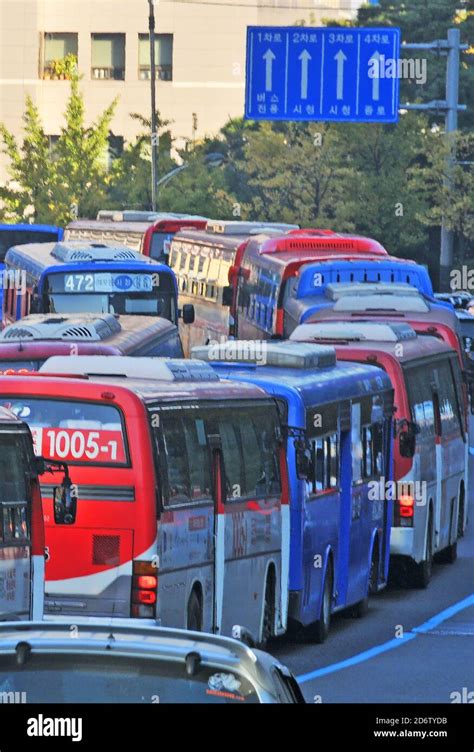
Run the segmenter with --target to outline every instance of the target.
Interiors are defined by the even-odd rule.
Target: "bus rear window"
[[[102,465],[117,464],[122,465],[127,463],[126,440],[120,411],[115,407],[99,403],[55,400],[24,397],[4,397],[0,402],[29,425],[33,435],[35,453],[54,460],[66,461],[70,464],[87,464]]]
[[[12,247],[19,244],[50,242],[56,242],[58,239],[58,233],[45,232],[32,230],[32,231],[10,229],[6,230],[0,230],[0,263],[4,262],[6,252]]]
[[[38,371],[41,366],[44,362],[44,360],[0,360],[0,375],[7,375],[11,373],[24,372]]]

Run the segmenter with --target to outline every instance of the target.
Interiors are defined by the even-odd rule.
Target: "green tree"
[[[473,45],[474,31],[474,11],[472,0],[465,2],[461,0],[380,0],[378,5],[364,5],[359,9],[355,25],[363,26],[395,26],[401,29],[402,41],[414,43],[429,42],[439,39],[446,39],[448,28],[459,27],[461,34],[461,41],[471,45],[470,49],[463,53],[460,72],[460,102],[468,106],[466,113],[460,113],[459,120],[461,129],[470,129],[474,124],[474,49]],[[401,102],[412,102],[445,99],[445,83],[446,57],[429,51],[406,50],[401,57],[426,58],[427,64],[427,80],[425,84],[418,84],[413,80],[402,79],[400,88]],[[439,122],[440,116],[432,113],[431,122]]]
[[[51,181],[52,173],[48,139],[44,132],[38,110],[31,98],[27,96],[25,112],[23,116],[24,138],[20,147],[14,136],[0,122],[0,136],[1,150],[9,159],[8,171],[9,179],[4,187],[0,187],[0,218],[16,221],[29,221],[48,220],[50,216],[49,205],[51,197]]]
[[[24,136],[21,146],[4,125],[0,123],[0,142],[2,151],[9,159],[8,171],[10,178],[5,187],[0,189],[1,215],[12,221],[31,221],[65,224],[78,215],[87,216],[95,213],[104,202],[109,179],[103,159],[108,145],[109,128],[115,111],[117,100],[111,103],[92,126],[86,128],[84,100],[79,88],[79,81],[77,75],[71,82],[71,90],[65,113],[65,124],[52,154],[42,125],[38,109],[28,96],[24,117]]]
[[[417,196],[426,209],[418,215],[419,222],[427,227],[440,226],[443,215],[448,228],[456,233],[458,241],[456,249],[456,263],[461,264],[474,258],[474,134],[456,133],[455,152],[455,163],[451,178],[451,186],[447,185],[446,159],[449,146],[439,131],[433,130],[425,135],[424,164],[408,171],[408,179],[411,193]]]
[[[151,190],[151,145],[150,141],[151,121],[137,113],[132,113],[131,118],[139,123],[141,129],[134,141],[127,145],[122,155],[117,159],[112,167],[110,178],[110,186],[107,199],[108,205],[114,208],[127,208],[141,210],[150,210],[152,205]],[[173,140],[169,127],[170,121],[162,119],[157,111],[158,135],[158,179],[178,165],[170,156]]]
[[[110,126],[117,106],[117,98],[108,106],[91,127],[85,126],[85,108],[83,94],[80,92],[78,78],[71,81],[71,91],[65,114],[65,122],[55,149],[53,165],[53,194],[50,208],[55,214],[57,223],[65,224],[76,216],[93,216],[105,202],[109,180],[104,162],[104,156],[107,149]]]

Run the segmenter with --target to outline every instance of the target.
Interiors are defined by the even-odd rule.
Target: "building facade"
[[[116,96],[119,100],[112,127],[111,145],[117,150],[137,134],[138,125],[129,115],[136,112],[148,117],[150,110],[150,66],[148,24],[148,0],[0,0],[0,120],[17,136],[21,137],[25,98],[29,94],[39,108],[46,133],[53,139],[59,135],[69,90],[68,76],[77,59],[85,101],[87,118],[91,123]],[[245,51],[246,29],[247,25],[293,25],[300,22],[319,26],[324,18],[347,19],[354,16],[361,0],[159,0],[155,0],[157,79],[157,106],[163,118],[171,121],[172,134],[182,141],[215,133],[231,117],[242,116],[244,107]],[[0,156],[0,183],[5,180],[5,160]]]

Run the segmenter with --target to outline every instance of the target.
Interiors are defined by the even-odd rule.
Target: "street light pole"
[[[148,0],[149,6],[149,30],[150,52],[150,73],[151,95],[151,177],[152,183],[151,187],[152,203],[152,211],[157,212],[157,184],[158,162],[158,140],[157,125],[156,102],[156,71],[155,48],[155,27],[154,0]]]
[[[449,48],[447,61],[446,84],[446,98],[445,131],[448,142],[447,168],[444,183],[449,193],[453,188],[453,173],[455,158],[455,143],[453,134],[458,128],[458,103],[459,81],[460,47],[460,29],[452,28],[447,31]],[[450,290],[450,273],[453,263],[453,249],[454,233],[447,225],[446,217],[442,217],[441,237],[440,272],[440,290]]]

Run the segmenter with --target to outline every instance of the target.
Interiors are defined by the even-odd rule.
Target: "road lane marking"
[[[442,622],[452,617],[461,611],[474,605],[474,593],[462,600],[445,609],[405,634],[399,638],[394,638],[382,644],[362,652],[342,661],[337,662],[301,675],[297,676],[297,681],[301,684],[306,682],[364,662],[374,657],[399,647],[416,638],[420,634],[426,634],[432,629],[439,626]]]

